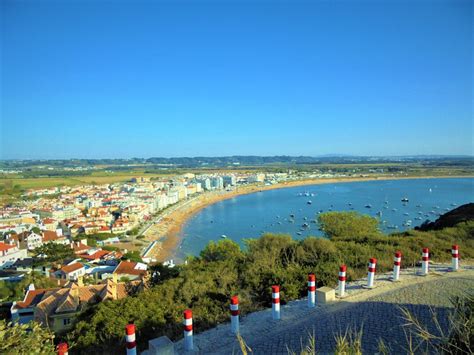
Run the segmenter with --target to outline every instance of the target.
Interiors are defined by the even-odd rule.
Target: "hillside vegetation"
[[[281,284],[281,304],[307,295],[306,282],[309,271],[316,274],[318,287],[325,285],[333,286],[337,284],[338,266],[344,263],[348,266],[347,276],[349,281],[366,276],[368,259],[372,257],[378,258],[377,273],[392,270],[394,252],[399,249],[403,254],[402,267],[414,266],[421,258],[421,248],[430,247],[431,259],[437,262],[449,262],[451,257],[450,250],[453,243],[459,244],[462,258],[474,258],[474,221],[462,222],[453,227],[425,232],[415,230],[388,236],[378,231],[376,222],[373,218],[352,212],[330,212],[318,216],[325,238],[310,237],[300,241],[293,240],[290,236],[267,234],[257,239],[247,239],[245,251],[230,239],[209,243],[199,256],[188,260],[188,264],[176,268],[171,271],[159,266],[154,269],[161,272],[159,276],[152,277],[149,290],[121,300],[105,302],[85,312],[72,333],[68,335],[70,343],[75,342],[77,350],[97,349],[108,350],[124,348],[123,336],[124,326],[133,319],[137,327],[137,339],[139,347],[144,347],[149,339],[165,335],[175,340],[182,336],[182,311],[187,308],[193,309],[194,319],[194,329],[198,332],[229,320],[229,296],[239,294],[240,307],[243,314],[271,306],[271,284]]]

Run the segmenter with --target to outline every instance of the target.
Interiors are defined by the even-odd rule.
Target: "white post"
[[[368,272],[368,279],[367,286],[368,288],[372,288],[374,285],[374,280],[376,268],[376,264],[377,260],[375,258],[371,258],[369,261]]]
[[[234,335],[239,333],[239,303],[238,296],[235,296],[231,297],[230,309],[231,315],[231,331]]]
[[[315,297],[316,283],[316,279],[314,274],[310,273],[309,275],[308,273],[308,307],[311,308],[315,307]]]
[[[457,271],[459,268],[459,249],[458,245],[453,245],[452,248],[452,271]]]
[[[128,323],[125,328],[126,334],[126,345],[127,349],[126,354],[129,355],[136,355],[137,353],[136,345],[135,326],[133,323]]]
[[[427,275],[429,271],[429,249],[427,248],[423,248],[422,253],[422,275]]]
[[[184,323],[183,321],[184,329],[184,347],[185,351],[192,351],[193,349],[193,329],[192,314],[192,310],[188,309],[183,312],[184,314]]]
[[[273,287],[272,285],[272,316],[274,320],[279,320],[280,318],[280,292],[279,287],[278,285],[274,285]]]
[[[341,265],[339,270],[339,274],[338,291],[339,297],[343,297],[345,295],[345,291],[346,273],[346,265]]]
[[[400,270],[401,260],[401,256],[402,256],[400,251],[396,251],[398,252],[395,252],[394,259],[393,277],[393,281],[397,281],[399,280]]]
[[[61,342],[63,343],[59,343],[57,347],[57,355],[68,355],[68,344],[65,342]]]

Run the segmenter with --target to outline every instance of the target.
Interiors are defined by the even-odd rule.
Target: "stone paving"
[[[376,275],[374,289],[365,289],[366,280],[352,282],[346,285],[347,297],[325,305],[321,305],[311,309],[307,307],[307,299],[293,301],[281,307],[281,320],[275,322],[271,317],[271,309],[249,314],[241,318],[240,333],[254,354],[288,354],[290,350],[298,353],[307,343],[308,334],[314,334],[317,354],[332,353],[335,345],[335,334],[342,334],[348,329],[363,330],[362,342],[364,353],[372,354],[378,352],[378,339],[383,339],[386,344],[390,346],[391,353],[406,353],[406,338],[399,306],[404,306],[426,324],[432,324],[432,311],[436,312],[443,328],[447,327],[447,317],[451,304],[449,300],[452,296],[459,295],[468,290],[474,290],[474,266],[465,266],[460,272],[450,272],[446,265],[430,265],[430,275],[421,277],[414,268],[400,271],[400,282],[390,282],[390,274]],[[235,337],[230,333],[230,324],[226,323],[204,332],[194,335],[194,354],[241,354],[240,348]],[[184,353],[183,341],[175,343],[175,349],[178,354]],[[435,327],[430,327],[430,331],[436,331]]]

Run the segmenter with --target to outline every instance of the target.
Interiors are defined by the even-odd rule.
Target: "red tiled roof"
[[[99,250],[94,253],[95,254],[88,255],[90,254],[80,254],[79,256],[84,259],[90,260],[94,260],[99,259],[110,253],[110,252],[103,250]]]
[[[65,273],[70,273],[80,269],[85,266],[83,264],[76,262],[78,263],[75,263],[68,265],[65,266],[60,269],[62,271]]]
[[[0,242],[0,251],[4,251],[17,247],[14,245],[9,245],[2,242]]]
[[[43,231],[43,242],[47,242],[57,240],[59,238],[55,231]]]
[[[79,254],[84,252],[85,251],[86,251],[91,248],[90,247],[81,243],[78,243],[73,245],[73,249],[75,253],[79,253]]]
[[[145,270],[139,270],[134,267],[138,264],[135,262],[125,261],[121,261],[120,263],[114,271],[114,273],[119,274],[139,275],[138,276],[144,275],[148,272]]]
[[[24,301],[18,301],[15,305],[19,308],[27,308],[31,306],[36,306],[41,300],[44,294],[47,290],[45,289],[38,289],[34,290],[28,291],[26,297]]]

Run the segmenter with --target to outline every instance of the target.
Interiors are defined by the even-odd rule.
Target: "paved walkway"
[[[443,265],[433,265],[429,276],[424,277],[417,275],[416,270],[401,270],[401,282],[396,283],[389,281],[389,274],[377,275],[375,283],[376,287],[370,290],[363,288],[365,280],[353,282],[347,285],[347,297],[327,305],[318,306],[312,309],[307,308],[307,299],[290,302],[281,308],[282,320],[276,321],[271,320],[271,309],[250,314],[241,318],[240,329],[241,335],[254,354],[289,354],[288,349],[298,353],[306,345],[309,333],[314,334],[316,341],[316,350],[318,354],[332,353],[335,346],[334,336],[345,332],[347,328],[363,329],[362,341],[364,353],[372,354],[377,352],[379,338],[391,347],[391,353],[405,353],[406,339],[399,306],[405,306],[416,316],[426,324],[431,324],[432,311],[436,312],[443,328],[447,327],[447,315],[451,306],[450,297],[459,295],[468,290],[474,290],[474,267],[466,267],[461,271],[456,273],[448,272],[447,267]],[[236,337],[230,334],[230,324],[226,323],[194,336],[195,353],[206,354],[241,354]],[[178,354],[184,353],[182,340],[175,345]]]

